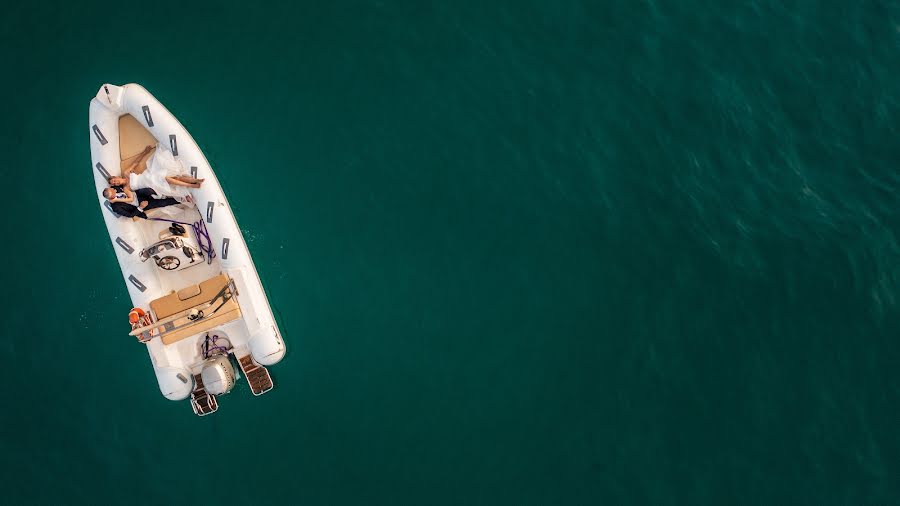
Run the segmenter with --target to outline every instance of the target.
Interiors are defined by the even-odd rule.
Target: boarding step
[[[273,388],[273,383],[270,375],[268,371],[264,366],[260,365],[253,360],[251,355],[248,355],[238,358],[239,364],[247,380],[253,394],[257,396],[264,394]]]
[[[200,374],[195,374],[194,377],[195,383],[195,387],[191,394],[191,404],[194,411],[198,416],[204,416],[216,412],[218,407],[215,395],[208,394],[205,389],[203,383],[202,378]]]

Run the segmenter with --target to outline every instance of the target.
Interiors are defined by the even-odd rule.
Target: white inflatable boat
[[[274,387],[266,366],[280,362],[286,350],[264,290],[240,230],[216,176],[195,141],[174,116],[144,88],[134,83],[121,86],[104,84],[90,103],[90,139],[96,197],[134,307],[129,315],[132,327],[131,335],[146,344],[162,395],[171,400],[190,398],[195,413],[202,416],[218,410],[216,396],[230,392],[239,376],[232,364],[232,354],[255,396],[261,395]],[[178,188],[190,194],[180,203],[138,213],[147,219],[123,217],[102,193],[109,186],[108,177],[120,175],[127,167],[137,174],[146,171],[152,157],[165,155],[189,177],[204,179],[199,188]]]

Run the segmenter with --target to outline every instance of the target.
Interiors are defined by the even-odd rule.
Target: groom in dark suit
[[[137,217],[144,219],[148,218],[144,211],[157,208],[173,205],[180,203],[179,201],[171,197],[159,198],[155,197],[155,191],[149,188],[134,189],[135,199],[139,204],[138,206],[124,202],[114,202],[109,205],[115,214],[120,216],[132,218]],[[115,195],[116,191],[114,188],[107,188],[102,194],[109,199],[109,195]]]

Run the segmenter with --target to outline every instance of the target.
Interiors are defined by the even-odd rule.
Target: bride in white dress
[[[127,177],[131,188],[152,188],[157,194],[181,199],[190,196],[189,188],[199,188],[204,180],[195,178],[185,174],[183,164],[174,158],[172,152],[158,144],[154,153],[150,156],[153,146],[148,146],[137,160],[128,168],[123,171],[123,176]],[[139,174],[133,172],[148,155],[146,169]]]

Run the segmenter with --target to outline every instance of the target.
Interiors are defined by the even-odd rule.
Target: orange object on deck
[[[132,329],[142,326],[142,322],[147,318],[146,312],[139,308],[133,308],[129,313],[129,321],[132,325]]]

